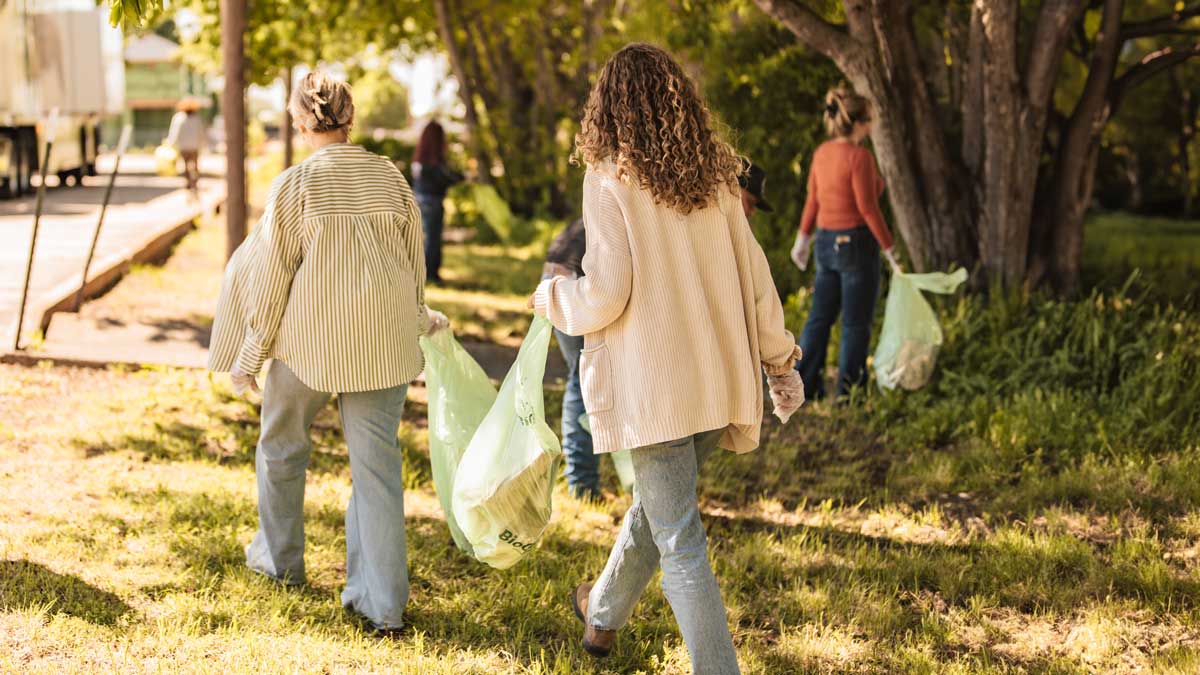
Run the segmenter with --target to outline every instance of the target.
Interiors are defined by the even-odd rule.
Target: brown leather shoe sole
[[[576,615],[585,626],[585,631],[582,641],[582,645],[585,651],[594,656],[602,658],[610,654],[616,638],[616,631],[597,629],[587,624],[587,601],[592,585],[584,583],[578,586],[572,594],[571,598],[572,606]]]

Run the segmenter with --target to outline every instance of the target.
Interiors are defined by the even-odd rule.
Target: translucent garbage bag
[[[937,353],[943,341],[942,329],[932,308],[922,295],[922,291],[944,294],[953,293],[967,278],[966,270],[960,269],[952,274],[942,273],[912,274],[898,273],[893,275],[886,303],[884,322],[873,360],[877,380],[881,388],[890,390],[899,387],[909,390],[918,389],[926,384],[932,376]]]
[[[178,170],[177,163],[179,156],[178,152],[174,147],[164,144],[157,147],[154,153],[155,164],[155,168],[157,175],[165,177],[173,177],[178,175]]]
[[[619,482],[623,491],[628,494],[632,494],[634,481],[634,471],[630,450],[622,450],[610,453]],[[579,421],[582,427],[590,433],[591,431],[590,424],[587,414],[579,416]]]
[[[425,374],[427,391],[430,455],[435,490],[455,542],[460,549],[471,555],[472,547],[455,520],[452,505],[452,496],[456,471],[470,441],[496,399],[497,393],[486,373],[454,337],[450,330],[443,329],[430,336],[422,336],[419,341],[425,358]]]
[[[542,385],[551,333],[550,323],[544,317],[535,317],[514,364],[504,380],[494,403],[475,432],[460,461],[454,480],[452,503],[454,516],[477,559],[499,569],[509,568],[535,547],[550,519],[552,494],[562,450],[558,438],[546,423]]]

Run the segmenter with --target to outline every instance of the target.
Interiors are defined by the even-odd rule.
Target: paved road
[[[142,175],[123,175],[118,180],[98,244],[89,280],[117,265],[165,234],[211,210],[223,199],[223,187],[219,180],[204,178],[198,198],[181,189],[181,179]],[[98,216],[107,178],[86,178],[84,186],[51,188],[47,193],[36,247],[23,332],[23,342],[35,333],[44,311],[79,287],[83,266]],[[32,230],[35,199],[30,197],[18,200],[0,201],[0,352],[12,347]],[[153,165],[143,158],[132,158],[122,169],[145,170]],[[101,162],[101,171],[112,163]]]

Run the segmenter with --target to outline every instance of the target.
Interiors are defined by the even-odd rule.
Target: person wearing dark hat
[[[745,162],[746,166],[745,172],[738,179],[740,187],[741,204],[748,220],[757,209],[770,214],[775,210],[765,198],[765,188],[766,178],[764,170],[753,163]]]

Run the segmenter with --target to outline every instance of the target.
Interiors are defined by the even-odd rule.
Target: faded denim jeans
[[[588,608],[591,626],[615,631],[627,623],[640,596],[660,565],[663,572],[662,587],[688,648],[695,675],[736,675],[740,672],[728,625],[725,607],[707,555],[707,540],[698,509],[697,484],[699,467],[715,448],[724,430],[714,430],[674,441],[631,450],[635,479],[634,498],[605,569],[591,591]]]
[[[814,279],[812,306],[798,343],[804,355],[795,365],[804,383],[806,399],[819,400],[826,395],[824,381],[826,357],[831,331],[840,311],[842,324],[836,391],[838,397],[847,396],[853,387],[864,385],[869,380],[866,366],[872,325],[880,284],[880,248],[869,228],[861,226],[847,231],[818,230],[815,241],[816,274]]]
[[[346,584],[341,596],[343,606],[365,616],[377,628],[402,628],[403,614],[409,596],[401,453],[397,432],[408,386],[403,385],[381,390],[338,394],[338,402],[343,431],[348,446],[352,477],[352,491],[345,517],[347,558]],[[261,436],[256,454],[256,474],[258,490],[259,529],[246,551],[247,565],[253,570],[289,584],[301,584],[305,581],[303,512],[306,471],[311,451],[310,425],[333,395],[307,388],[282,361],[272,362],[263,393]]]

